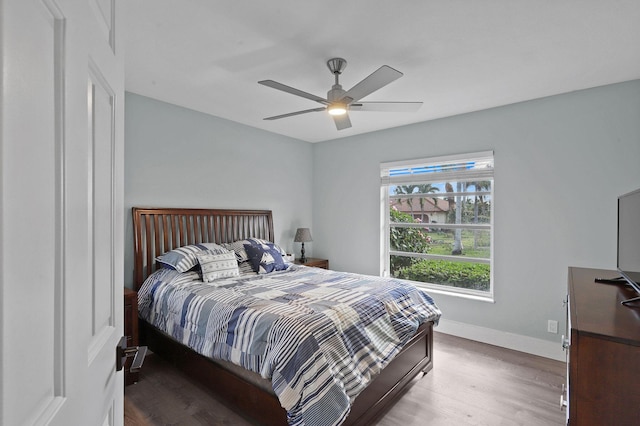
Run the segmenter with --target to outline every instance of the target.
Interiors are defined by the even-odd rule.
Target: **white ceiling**
[[[124,2],[126,90],[272,132],[311,142],[329,140],[523,101],[608,84],[640,78],[640,0],[341,0],[305,1],[295,0],[245,1],[218,0],[131,0]],[[340,79],[346,91],[385,63],[404,73],[403,77],[366,97],[362,101],[421,101],[425,104],[415,113],[350,112],[353,127],[339,132],[325,111],[265,122],[264,117],[318,107],[318,103],[257,84],[259,80],[270,79],[325,98],[334,80],[325,63],[332,57],[343,57],[349,62]]]

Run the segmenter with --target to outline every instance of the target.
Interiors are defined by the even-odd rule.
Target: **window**
[[[382,226],[381,275],[407,279],[433,290],[488,299],[493,299],[492,273],[493,211],[493,152],[478,153],[387,163],[381,163],[381,202]]]

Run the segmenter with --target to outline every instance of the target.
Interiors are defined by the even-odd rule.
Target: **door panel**
[[[103,336],[113,333],[115,309],[113,295],[115,291],[113,271],[114,235],[112,219],[114,212],[114,193],[112,169],[115,137],[113,133],[114,125],[114,95],[95,64],[90,63],[90,76],[87,97],[89,116],[89,147],[92,167],[90,171],[91,193],[91,202],[90,211],[91,217],[92,259],[92,285],[91,300],[86,301],[92,306],[92,350],[101,350],[104,343]]]
[[[122,425],[123,373],[115,371],[115,349],[123,332],[123,117],[124,79],[122,55],[114,49],[118,41],[118,2],[114,0],[0,0],[1,58],[3,71],[0,104],[0,346],[2,353],[0,368],[0,424],[97,425]]]
[[[2,370],[3,393],[11,392],[21,396],[2,406],[3,419],[20,419],[20,422],[0,422],[4,424],[35,423],[58,409],[64,398],[63,380],[65,372],[62,360],[63,336],[60,323],[63,314],[60,302],[64,291],[62,276],[62,257],[53,255],[63,246],[58,225],[61,220],[62,191],[61,186],[62,158],[60,152],[63,111],[62,102],[63,75],[60,57],[64,49],[64,15],[52,1],[30,1],[19,5],[14,2],[3,4],[1,27],[11,34],[19,32],[22,19],[32,20],[35,25],[18,39],[11,39],[17,49],[27,52],[36,51],[38,55],[23,55],[7,61],[3,44],[3,61],[6,66],[2,89],[2,228],[2,283],[3,363],[15,367]],[[32,227],[25,229],[18,223],[32,223]],[[12,14],[15,19],[7,20],[6,12]],[[47,285],[32,285],[35,281]],[[37,98],[28,95],[38,93]]]
[[[113,52],[115,52],[115,0],[90,0],[91,5],[95,16],[95,19],[100,28],[104,41],[109,44]]]

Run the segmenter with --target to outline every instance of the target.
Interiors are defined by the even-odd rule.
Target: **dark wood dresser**
[[[640,302],[624,307],[620,301],[636,296],[635,292],[621,284],[610,284],[596,283],[594,278],[613,278],[619,275],[615,271],[578,268],[569,268],[568,285],[568,337],[563,344],[568,349],[568,425],[640,425]]]

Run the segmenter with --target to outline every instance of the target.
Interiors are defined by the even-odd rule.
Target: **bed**
[[[156,259],[165,253],[184,246],[209,243],[224,245],[251,238],[274,242],[272,212],[267,210],[240,210],[165,208],[133,208],[134,244],[134,281],[142,310],[151,305],[147,297],[169,281],[186,282],[189,273],[197,279],[198,273],[191,272],[179,273],[162,269]],[[161,330],[157,315],[140,320],[141,338],[153,352],[168,360],[175,366],[210,389],[233,406],[239,413],[264,425],[303,424],[313,410],[322,414],[322,405],[318,402],[315,407],[307,408],[306,418],[299,415],[300,408],[285,410],[281,399],[285,393],[279,385],[277,395],[272,385],[276,382],[276,375],[270,379],[262,360],[249,359],[243,354],[240,364],[250,365],[253,372],[241,367],[234,354],[229,360],[215,360],[200,354],[203,344],[194,346],[195,350],[183,344],[166,330]],[[348,408],[336,422],[345,425],[361,425],[370,424],[381,415],[415,377],[432,370],[432,329],[440,316],[435,303],[432,308],[424,308],[431,315],[394,351],[385,346],[390,361],[379,362],[382,368],[370,377],[371,381],[350,400]],[[280,298],[296,296],[305,292],[293,288],[292,277],[315,282],[321,278],[341,286],[344,282],[368,277],[306,267],[291,266],[285,271],[275,271],[271,274],[242,277],[242,286],[222,280],[212,286],[228,292],[224,296],[242,297],[234,290],[262,287],[266,281],[275,282]],[[191,281],[179,286],[181,291],[210,291],[203,285]],[[171,297],[187,299],[192,296],[180,296],[171,286]],[[211,294],[204,297],[211,301],[221,291],[212,290]],[[296,383],[305,381],[312,382],[308,377],[296,378]],[[347,381],[357,388],[358,380],[352,379]],[[416,293],[411,290],[411,297],[423,297]],[[343,401],[329,404],[339,406]],[[382,280],[376,276],[369,280]],[[393,327],[405,329],[404,325]],[[194,339],[182,338],[186,342]]]

